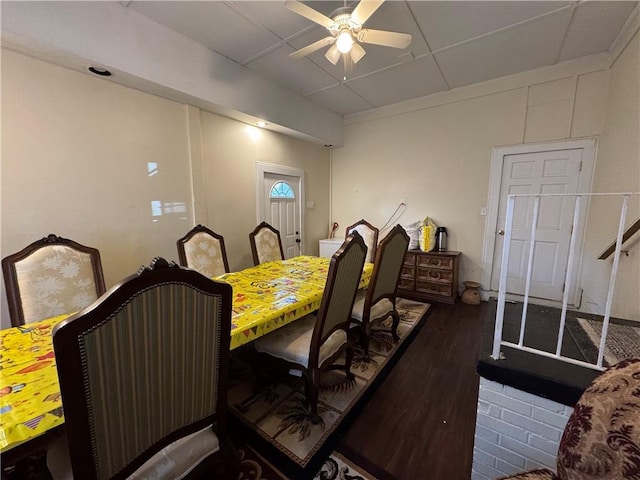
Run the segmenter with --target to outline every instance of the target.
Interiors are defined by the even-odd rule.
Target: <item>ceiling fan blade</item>
[[[359,32],[357,37],[358,41],[365,43],[373,44],[402,49],[408,47],[411,42],[412,38],[411,34],[387,31],[367,29],[364,29]]]
[[[334,65],[336,65],[341,55],[340,51],[338,49],[337,44],[334,43],[327,51],[324,56]]]
[[[355,21],[361,25],[363,25],[370,17],[381,5],[385,0],[361,0],[352,13],[351,16]]]
[[[285,6],[292,11],[306,18],[327,28],[328,28],[334,24],[333,20],[321,13],[315,10],[303,3],[299,1],[295,0],[288,0],[285,2]]]
[[[354,64],[356,64],[366,53],[366,52],[363,47],[359,44],[355,42],[354,43],[350,52],[351,54],[351,58]]]
[[[322,48],[335,42],[335,37],[328,36],[296,51],[290,54],[289,56],[296,59],[301,58],[314,52]]]

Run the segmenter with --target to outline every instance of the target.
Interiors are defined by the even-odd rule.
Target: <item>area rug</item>
[[[610,322],[608,329],[603,358],[606,367],[617,363],[625,358],[636,357],[640,355],[640,323],[636,326],[625,324],[626,325]],[[597,359],[598,349],[600,344],[603,321],[599,319],[595,319],[577,318],[576,320],[586,334],[593,345],[592,351],[595,350],[595,355],[594,364]],[[593,352],[590,356],[594,356]]]
[[[248,445],[236,450],[241,460],[241,473],[238,480],[294,480],[287,477],[261,455]],[[320,469],[313,478],[313,480],[377,480],[374,476],[364,470],[339,453],[334,451],[325,461]]]
[[[422,325],[429,308],[428,304],[399,298],[397,305],[401,320],[397,331],[401,339],[396,343],[389,332],[391,319],[374,327],[370,344],[370,355],[366,359],[361,349],[356,350],[352,365],[355,380],[349,382],[343,371],[329,371],[322,375],[318,411],[321,423],[311,424],[308,407],[304,395],[304,382],[300,377],[288,376],[254,394],[255,380],[252,367],[236,358],[232,363],[228,399],[229,409],[232,417],[238,420],[238,428],[244,428],[251,438],[249,442],[263,456],[270,459],[277,468],[290,478],[311,478],[322,468],[327,466],[324,462],[329,456],[340,434],[404,350]],[[320,478],[331,478],[326,471]]]

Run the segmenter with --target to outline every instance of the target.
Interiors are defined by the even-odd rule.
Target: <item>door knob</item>
[[[499,236],[500,235],[504,235],[505,231],[501,229],[501,230],[498,231]]]
[[[296,241],[296,243],[300,243],[302,241],[298,238],[294,241]]]

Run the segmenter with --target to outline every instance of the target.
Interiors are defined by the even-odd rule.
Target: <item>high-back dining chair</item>
[[[67,313],[73,313],[89,305],[105,292],[105,286],[99,250],[88,247],[71,240],[52,234],[32,243],[20,251],[2,259],[2,266],[12,326],[17,326]]]
[[[379,229],[375,227],[365,220],[363,218],[354,224],[346,228],[346,237],[353,231],[356,231],[363,237],[367,250],[366,262],[370,263],[374,261],[377,247],[378,239]]]
[[[199,224],[193,228],[183,237],[176,241],[180,264],[183,266],[194,269],[209,278],[217,277],[229,272],[229,268],[223,236],[219,235],[203,225]]]
[[[258,265],[267,262],[284,259],[284,254],[279,231],[267,223],[263,221],[249,234],[250,245],[251,247],[254,265]]]
[[[179,479],[196,468],[209,468],[216,472],[211,478],[237,478],[235,457],[227,438],[226,416],[226,392],[230,336],[232,289],[229,284],[210,280],[193,270],[184,268],[157,257],[149,266],[126,278],[89,307],[61,322],[53,329],[53,342],[65,415],[65,435],[56,441],[47,453],[47,464],[54,479]]]
[[[317,314],[310,314],[270,333],[253,342],[257,351],[292,369],[302,371],[305,381],[305,390],[312,422],[317,424],[320,420],[318,413],[318,396],[321,372],[330,369],[344,369],[348,378],[353,380],[353,375],[350,370],[353,354],[353,350],[348,334],[350,319],[350,314],[363,269],[366,251],[362,237],[356,231],[348,236],[343,244],[331,259],[325,287]],[[334,365],[335,361],[346,348],[346,360],[344,365]]]
[[[393,320],[391,332],[395,341],[399,339],[397,332],[399,321],[399,315],[396,309],[396,289],[399,279],[405,255],[407,251],[410,239],[402,226],[396,225],[385,237],[378,246],[374,262],[374,267],[369,285],[366,291],[361,291],[357,293],[351,315],[353,322],[360,326],[360,336],[365,355],[368,355],[372,324],[383,320],[390,316]]]

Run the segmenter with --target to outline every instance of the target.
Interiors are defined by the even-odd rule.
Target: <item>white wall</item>
[[[640,32],[633,39],[612,66],[607,109],[603,133],[600,140],[593,188],[594,192],[640,192]],[[621,256],[614,300],[613,314],[618,317],[640,320],[640,233],[636,235],[622,247],[630,253]],[[598,198],[590,204],[589,231],[585,244],[585,257],[591,259],[596,259],[614,239],[618,229],[621,201],[617,200]],[[581,285],[584,289],[583,304],[588,311],[599,313],[604,311],[613,259],[612,255],[608,260],[586,262],[583,268]],[[636,196],[630,203],[626,225],[630,225],[640,217],[640,198]]]
[[[305,200],[315,202],[315,208],[302,207],[305,211],[305,234],[303,238],[303,253],[318,255],[318,241],[327,236],[329,211],[329,149],[277,133],[240,123],[230,119],[201,111],[203,172],[206,200],[206,222],[210,227],[224,236],[231,270],[238,270],[253,265],[248,239],[249,233],[257,226],[256,209],[256,162],[260,162],[294,167],[305,171]]]
[[[355,115],[345,120],[345,146],[334,150],[332,168],[332,219],[343,227],[362,217],[381,227],[403,198],[408,206],[399,221],[403,226],[430,215],[437,224],[448,227],[449,249],[462,251],[460,281],[481,280],[484,220],[479,211],[487,202],[491,156],[493,147],[576,138],[597,137],[605,132],[605,124],[615,132],[617,119],[623,114],[606,111],[610,91],[618,88],[617,82],[609,83],[610,72],[601,55],[588,58],[499,79],[379,110]],[[617,190],[622,187],[639,189],[637,172],[634,180],[628,180],[626,172],[610,175],[607,188]],[[626,89],[634,90],[637,99],[638,82],[632,79],[624,81]],[[638,101],[627,106],[629,112],[638,115]],[[635,150],[635,162],[638,157],[637,139],[635,146],[628,142],[629,153]],[[626,78],[626,72],[613,73]],[[633,57],[633,51],[624,55]],[[631,100],[635,97],[622,94]],[[596,177],[601,175],[597,168]]]
[[[108,288],[158,255],[177,261],[176,241],[194,225],[194,218],[226,236],[231,268],[241,268],[250,265],[248,234],[255,226],[255,161],[266,161],[305,169],[307,198],[316,202],[316,208],[307,210],[305,244],[306,253],[318,254],[318,239],[325,237],[328,226],[329,151],[321,146],[264,130],[259,141],[250,141],[245,133],[246,124],[71,70],[2,49],[2,74],[1,257],[5,256],[52,232],[100,250]],[[3,328],[10,325],[3,287],[1,324]],[[152,216],[151,201],[161,201],[165,208],[163,216]],[[148,162],[158,163],[158,174],[149,175]]]

